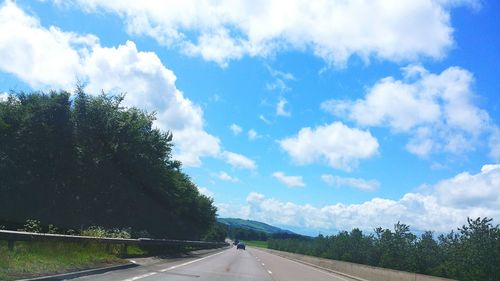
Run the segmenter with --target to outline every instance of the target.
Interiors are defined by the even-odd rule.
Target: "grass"
[[[245,241],[245,244],[249,246],[253,247],[268,248],[268,242],[266,241],[260,241],[254,240],[252,241]]]
[[[36,242],[15,242],[15,246],[13,251],[8,251],[7,241],[0,241],[0,280],[12,280],[31,277],[41,276],[74,271],[119,264],[126,261],[120,258],[123,253],[120,245],[110,245],[109,252],[105,245],[90,242],[85,244],[79,243]],[[142,255],[146,254],[143,250],[135,246],[128,246],[126,255]]]

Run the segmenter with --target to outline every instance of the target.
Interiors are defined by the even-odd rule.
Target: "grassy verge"
[[[266,241],[245,241],[245,244],[249,246],[256,247],[264,248],[268,248],[268,242]]]
[[[142,255],[146,254],[140,247],[129,246],[126,253],[122,253],[120,245],[111,245],[107,250],[105,245],[94,243],[67,243],[45,242],[16,242],[14,250],[9,252],[6,241],[0,241],[0,280],[11,280],[75,271],[124,263],[127,262],[119,257],[123,254],[128,255]]]

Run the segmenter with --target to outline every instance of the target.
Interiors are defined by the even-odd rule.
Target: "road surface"
[[[137,281],[157,281],[161,280],[176,281],[180,280],[207,281],[227,281],[231,280],[238,281],[304,281],[353,281],[351,279],[280,257],[261,250],[247,247],[247,250],[238,250],[234,247],[221,251],[214,251],[186,258],[170,259],[161,259],[133,268],[73,279],[78,281],[89,280]]]

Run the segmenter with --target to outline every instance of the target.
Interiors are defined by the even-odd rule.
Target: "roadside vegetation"
[[[393,230],[380,228],[375,229],[373,234],[364,234],[360,229],[354,229],[350,232],[342,231],[335,235],[327,236],[320,235],[315,238],[272,239],[268,240],[268,248],[284,251],[381,267],[444,277],[465,281],[481,280],[486,281],[500,281],[500,227],[492,224],[492,219],[484,218],[468,219],[468,224],[447,234],[441,234],[435,239],[433,232],[425,232],[419,236],[411,233],[408,225],[396,223]]]
[[[262,248],[268,248],[268,241],[249,240],[248,240],[245,240],[244,243],[248,246]]]
[[[7,241],[0,241],[0,280],[10,280],[55,274],[59,273],[120,264],[127,262],[119,257],[125,253],[121,253],[121,247],[117,245],[113,245],[107,250],[105,245],[94,243],[81,244],[77,243],[37,242],[16,242],[13,251],[8,251]]]
[[[13,93],[6,99],[0,100],[0,225],[12,230],[22,228],[25,221],[29,219],[43,221],[44,232],[48,231],[49,225],[55,226],[63,233],[85,229],[95,225],[108,229],[130,229],[130,233],[146,233],[152,237],[178,239],[198,240],[204,237],[215,222],[216,209],[211,199],[199,193],[197,187],[183,171],[181,163],[172,158],[172,133],[163,132],[153,126],[155,115],[138,109],[125,107],[122,103],[123,96],[101,94],[96,96],[86,94],[80,86],[73,95],[67,92],[33,93]]]

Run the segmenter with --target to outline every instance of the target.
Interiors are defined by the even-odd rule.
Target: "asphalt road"
[[[253,248],[247,248],[247,250],[238,250],[234,247],[222,251],[206,252],[186,258],[151,260],[138,267],[73,279],[81,281],[85,280],[140,281],[174,280],[225,281],[234,280],[251,281],[265,281],[269,280],[280,281],[304,281],[353,281],[351,279],[296,262]]]

